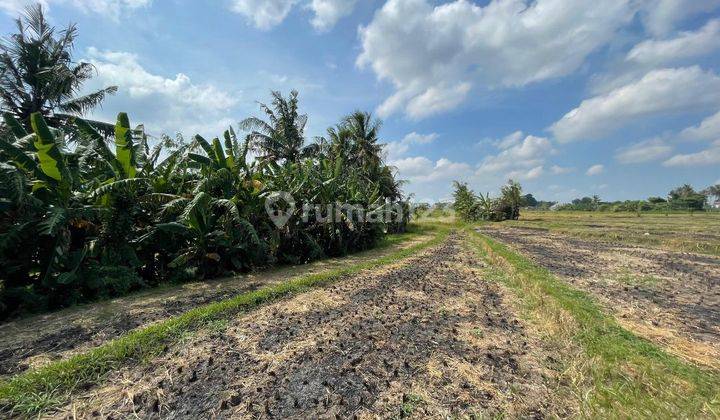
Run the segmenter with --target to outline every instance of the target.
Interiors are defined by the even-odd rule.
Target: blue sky
[[[133,123],[144,123],[151,133],[219,135],[224,128],[258,112],[256,101],[268,101],[269,91],[299,89],[303,111],[309,114],[308,138],[323,134],[326,128],[354,109],[371,110],[384,121],[381,139],[388,144],[387,159],[409,183],[405,189],[419,200],[433,201],[449,197],[452,179],[467,181],[475,190],[492,193],[511,176],[539,199],[562,201],[595,193],[608,200],[664,195],[677,184],[690,183],[701,189],[720,180],[720,0],[498,0],[494,1],[364,0],[225,0],[210,2],[167,0],[45,0],[51,21],[60,27],[75,21],[81,30],[75,58],[92,62],[99,72],[89,88],[115,84],[121,89],[93,116],[111,121],[119,110],[129,112]],[[5,35],[14,30],[13,19],[27,2],[23,0],[0,0],[0,24]]]

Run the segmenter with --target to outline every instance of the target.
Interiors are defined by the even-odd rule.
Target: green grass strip
[[[431,239],[391,253],[376,259],[324,272],[299,277],[280,284],[263,288],[228,299],[192,309],[183,314],[144,328],[130,332],[112,341],[81,354],[28,371],[13,377],[5,383],[0,384],[0,407],[14,414],[36,414],[50,409],[63,403],[75,389],[100,382],[106,374],[129,362],[147,360],[164,352],[172,342],[188,332],[197,330],[209,322],[230,317],[284,297],[328,284],[361,271],[378,268],[411,256],[418,252],[441,243],[451,231],[448,227],[441,226],[436,228],[420,227],[419,231],[435,233]],[[409,238],[417,233],[399,235]],[[390,243],[400,241],[391,237]]]
[[[611,315],[606,314],[587,293],[577,290],[506,246],[475,232],[471,237],[474,248],[493,266],[494,278],[502,282],[517,294],[529,319],[539,316],[553,305],[559,306],[574,318],[578,326],[574,331],[571,340],[578,344],[588,361],[585,365],[584,389],[579,392],[581,415],[588,417],[635,418],[720,418],[720,374],[710,369],[703,369],[669,354],[654,344],[622,328]],[[492,257],[499,257],[513,267],[509,270]]]

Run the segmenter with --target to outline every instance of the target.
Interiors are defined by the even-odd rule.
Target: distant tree
[[[505,218],[515,220],[519,219],[520,212],[520,208],[523,204],[522,189],[521,185],[517,182],[511,179],[508,183],[501,188],[501,202],[509,208]]]
[[[79,96],[84,83],[93,77],[95,70],[91,63],[83,62],[77,63],[72,61],[72,50],[78,31],[74,24],[59,32],[49,24],[40,5],[27,7],[25,14],[16,20],[18,32],[4,39],[0,44],[0,97],[3,111],[8,112],[23,124],[27,131],[31,131],[30,115],[38,111],[50,126],[59,127],[72,131],[75,126],[67,123],[75,116],[81,116],[99,106],[107,95],[115,93],[118,87],[112,86]],[[95,127],[105,130],[113,130],[111,125],[94,122]]]
[[[660,197],[649,197],[647,201],[650,203],[655,204],[660,204],[667,203],[667,199]]]
[[[685,184],[681,186],[674,189],[669,192],[669,196],[674,200],[681,198],[689,197],[689,196],[697,194],[697,193],[692,186],[688,184]]]
[[[691,211],[702,210],[705,206],[707,202],[707,197],[704,192],[700,193],[696,192],[692,186],[688,184],[685,184],[670,191],[669,196],[671,199],[671,206],[677,209],[686,209]]]
[[[527,194],[523,196],[523,203],[525,206],[534,208],[538,206],[538,201],[536,200],[532,194]]]
[[[464,221],[475,221],[480,220],[480,215],[478,211],[478,207],[477,198],[473,191],[469,188],[467,184],[456,181],[453,182],[454,188],[453,197],[454,199],[453,208],[459,218]]]
[[[716,184],[716,185],[709,186],[709,187],[702,191],[706,196],[713,197],[716,202],[720,200],[720,184]]]

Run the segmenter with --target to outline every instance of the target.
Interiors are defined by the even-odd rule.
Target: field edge
[[[156,324],[132,331],[89,351],[17,375],[0,384],[0,410],[14,414],[38,414],[51,410],[66,401],[75,389],[88,387],[101,382],[108,372],[132,361],[141,362],[162,353],[171,343],[189,332],[198,330],[211,323],[283,298],[332,283],[345,277],[362,271],[375,269],[404,259],[442,242],[454,228],[450,225],[436,225],[425,231],[430,233],[430,239],[372,260],[341,268],[303,276],[275,285],[244,293],[234,297],[195,308]]]

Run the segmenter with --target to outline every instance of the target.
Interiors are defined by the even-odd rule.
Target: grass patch
[[[524,211],[518,221],[505,221],[502,225],[535,229],[569,235],[584,239],[617,242],[632,245],[640,245],[675,251],[699,253],[713,255],[720,255],[720,213],[716,212],[698,213],[691,215],[687,213],[671,213],[667,215],[654,213],[642,213],[641,217],[631,213],[564,211]]]
[[[688,418],[720,416],[720,374],[685,362],[667,353],[655,345],[623,329],[612,316],[605,314],[588,294],[575,289],[553,276],[550,272],[488,237],[475,233],[470,238],[473,247],[491,266],[491,276],[515,292],[521,303],[523,315],[545,335],[543,339],[565,349],[574,348],[574,352],[561,352],[561,363],[565,378],[572,386],[581,416],[588,417],[635,418]]]
[[[623,272],[618,275],[615,280],[620,283],[625,284],[632,286],[646,286],[653,287],[658,285],[664,281],[657,277],[650,275],[636,275],[628,271],[627,272]]]
[[[13,414],[37,414],[62,404],[73,391],[99,383],[106,374],[128,363],[149,360],[164,352],[170,344],[202,328],[223,329],[223,321],[237,314],[297,293],[329,284],[342,278],[362,271],[381,267],[405,258],[442,242],[450,232],[449,226],[423,226],[414,227],[410,232],[389,238],[384,245],[400,242],[419,233],[434,233],[431,239],[391,253],[376,259],[329,271],[302,276],[282,283],[239,295],[232,298],[195,308],[183,314],[144,328],[130,332],[112,341],[81,354],[18,375],[0,384],[0,408]]]
[[[396,418],[406,418],[412,416],[416,410],[418,406],[424,403],[424,399],[420,395],[412,394],[403,394],[403,401],[400,407],[399,414]]]

